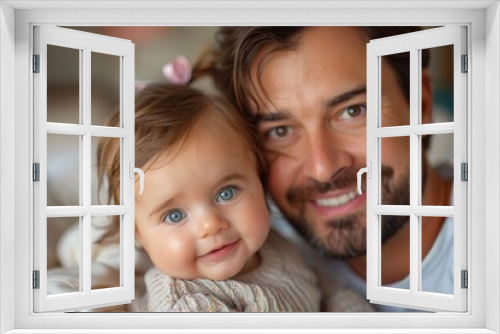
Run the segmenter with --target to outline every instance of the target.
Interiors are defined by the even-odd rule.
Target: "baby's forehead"
[[[248,160],[252,160],[254,155],[252,148],[248,142],[244,137],[243,133],[228,125],[220,124],[210,124],[210,122],[204,122],[200,120],[185,136],[176,142],[169,145],[154,158],[151,165],[151,169],[157,169],[162,167],[167,164],[180,160],[185,160],[186,156],[205,158],[209,158],[217,152],[219,158],[225,156],[229,159],[238,158]],[[205,168],[203,165],[199,168]]]
[[[186,136],[185,140],[202,141],[211,141],[217,143],[222,147],[235,144],[235,142],[251,150],[253,149],[255,139],[250,135],[248,125],[240,115],[231,115],[232,112],[236,113],[238,111],[230,111],[218,112],[209,110],[197,119]]]

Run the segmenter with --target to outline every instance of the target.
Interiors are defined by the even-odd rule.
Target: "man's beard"
[[[315,229],[315,225],[311,218],[306,215],[306,203],[315,196],[339,189],[347,189],[355,187],[357,170],[353,168],[346,168],[335,176],[331,181],[322,183],[312,180],[305,186],[292,188],[286,193],[287,201],[300,211],[296,217],[286,217],[298,232],[314,247],[326,256],[341,259],[349,259],[366,254],[366,213],[357,213],[325,221],[323,228]],[[394,169],[382,165],[382,205],[409,205],[409,170],[398,180],[394,180]],[[384,243],[409,222],[409,216],[382,216],[381,242]],[[424,172],[422,185],[425,185],[426,173]]]

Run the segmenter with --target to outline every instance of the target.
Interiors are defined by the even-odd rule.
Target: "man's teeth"
[[[318,199],[315,201],[318,206],[326,206],[333,207],[342,205],[348,202],[358,196],[357,191],[358,190],[354,189],[350,192],[342,195],[341,196],[328,198]]]

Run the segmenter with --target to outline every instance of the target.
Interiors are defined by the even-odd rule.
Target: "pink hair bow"
[[[192,74],[192,70],[191,66],[189,62],[186,58],[182,56],[178,56],[170,62],[163,66],[162,70],[164,75],[170,83],[182,85],[189,83],[191,79]]]

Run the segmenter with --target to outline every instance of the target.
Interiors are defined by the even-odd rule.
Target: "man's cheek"
[[[273,165],[274,165],[277,163],[280,156],[281,155],[277,152],[269,148],[265,148],[266,150],[265,154],[264,152],[264,157],[268,166],[269,169],[271,169]]]
[[[281,183],[279,179],[279,173],[274,173],[274,172],[270,170],[268,174],[268,176],[267,189],[273,199],[273,200],[278,201],[280,196],[280,185]]]

